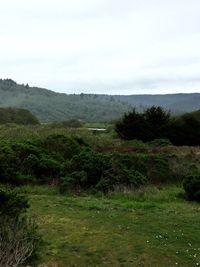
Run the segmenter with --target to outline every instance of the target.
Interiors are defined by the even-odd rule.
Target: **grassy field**
[[[39,187],[22,187],[17,190],[29,196],[31,206],[30,213],[35,214],[39,225],[39,230],[43,238],[43,242],[41,245],[37,266],[56,267],[78,266],[82,267],[109,266],[135,266],[166,267],[179,266],[183,267],[200,266],[200,205],[194,202],[188,202],[183,197],[183,191],[181,187],[172,185],[161,188],[151,187],[144,188],[134,192],[119,193],[111,193],[106,196],[102,195],[95,196],[93,195],[67,195],[63,196],[58,194],[55,188]]]
[[[160,187],[150,186],[134,191],[121,192],[116,190],[106,195],[101,194],[95,195],[84,194],[76,195],[71,194],[61,195],[56,187],[34,186],[27,186],[17,187],[15,190],[28,196],[30,204],[29,214],[35,217],[38,223],[38,228],[43,240],[39,249],[37,262],[31,266],[50,267],[95,267],[99,266],[106,267],[116,266],[127,267],[131,266],[142,267],[168,267],[179,266],[183,267],[200,266],[200,204],[188,201],[184,198],[182,186],[168,185],[169,179]],[[158,144],[145,144],[140,141],[123,141],[118,139],[112,129],[103,134],[94,134],[85,128],[77,129],[54,127],[52,125],[22,126],[11,125],[0,125],[0,139],[4,142],[26,141],[45,138],[52,134],[63,135],[70,137],[80,137],[88,144],[92,151],[106,153],[114,152],[125,153],[142,156],[158,154],[162,160],[164,154],[169,160],[169,166],[172,171],[175,183],[182,180],[190,171],[196,172],[200,170],[200,147],[178,147],[170,145],[163,146]],[[157,166],[161,176],[165,169],[160,168],[162,164]],[[6,166],[10,166],[10,161]]]

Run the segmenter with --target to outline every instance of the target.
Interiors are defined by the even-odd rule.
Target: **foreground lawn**
[[[40,249],[38,263],[41,266],[58,267],[77,266],[85,267],[106,266],[136,266],[165,267],[179,266],[183,267],[200,266],[200,204],[188,202],[181,197],[182,189],[174,186],[169,186],[158,189],[151,187],[135,192],[123,194],[121,193],[110,194],[107,196],[90,196],[92,195],[79,196],[67,195],[63,196],[58,194],[55,190],[42,187],[31,188],[21,188],[20,192],[26,192],[29,196],[31,207],[30,212],[36,216],[39,224],[39,230],[43,238],[43,242]]]

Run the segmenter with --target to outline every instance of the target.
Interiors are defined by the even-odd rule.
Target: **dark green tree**
[[[137,139],[144,140],[146,123],[144,117],[144,115],[142,114],[137,113],[135,109],[133,109],[132,112],[126,113],[124,115],[121,121],[118,121],[115,126],[115,130],[122,139],[130,140],[135,139]]]
[[[145,110],[144,113],[138,113],[134,108],[132,112],[126,113],[125,113],[121,121],[117,122],[115,128],[116,131],[121,138],[129,140],[136,139],[144,141],[150,141],[156,139],[163,138],[167,138],[167,134],[170,120],[170,115],[169,113],[164,111],[161,107],[157,107],[153,106],[152,107]]]
[[[191,146],[200,145],[200,121],[192,114],[188,113],[176,118],[171,121],[169,136],[169,138],[173,144],[178,145],[187,145]]]
[[[153,106],[149,108],[144,112],[144,116],[146,124],[146,135],[145,137],[146,141],[150,141],[155,139],[166,138],[168,137],[169,126],[170,120],[170,113],[165,111],[164,110],[164,109],[160,107]]]

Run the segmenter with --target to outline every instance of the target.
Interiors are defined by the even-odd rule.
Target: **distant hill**
[[[26,125],[32,125],[39,124],[39,122],[37,118],[28,110],[19,108],[0,108],[0,124],[11,123],[21,124]]]
[[[154,95],[139,95],[119,96],[115,96],[116,98],[129,104],[133,106],[144,108],[145,107],[149,107],[154,105],[159,106],[161,106],[166,109],[171,111],[173,113],[179,113],[191,112],[200,109],[200,93],[190,93],[188,94],[180,93],[178,94]]]
[[[27,85],[20,85],[10,79],[6,79],[4,80],[0,79],[0,107],[14,107],[28,109],[42,122],[61,121],[72,119],[77,119],[89,122],[99,122],[113,120],[117,119],[123,115],[123,113],[135,107],[139,110],[154,105],[159,105],[175,113],[181,113],[194,111],[200,108],[200,94],[179,94],[157,95],[134,95],[126,96],[120,95],[112,96],[108,95],[82,94],[77,95],[75,94],[67,94],[57,93],[49,90],[36,87],[30,87]]]
[[[48,90],[35,87],[30,87],[27,85],[19,85],[15,82],[9,79],[5,80],[0,80],[0,107],[18,107],[27,109],[31,111],[39,120],[43,122],[54,121],[62,121],[72,119],[77,119],[85,121],[92,122],[106,121],[118,118],[125,112],[131,109],[130,105],[119,100],[116,100],[111,96],[81,94],[79,95],[71,94],[69,95],[58,93]]]

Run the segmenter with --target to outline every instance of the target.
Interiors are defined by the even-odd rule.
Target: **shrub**
[[[183,185],[184,188],[186,192],[186,196],[187,194],[188,199],[193,200],[200,201],[200,174],[195,174],[197,175],[191,175],[187,176],[187,177],[184,182]]]
[[[79,154],[83,147],[87,146],[80,137],[76,136],[74,138],[70,138],[63,135],[51,135],[47,137],[48,138],[29,141],[11,142],[2,142],[0,148],[0,183],[8,183],[18,185],[38,182],[41,183],[48,183],[52,181],[59,180],[59,177],[62,177],[61,172],[62,166],[66,160],[71,159],[74,155]]]
[[[26,157],[28,158],[25,158],[23,162],[23,166],[24,170],[27,174],[34,175],[38,172],[38,170],[40,163],[40,158],[37,156],[33,154],[31,154]]]
[[[165,183],[172,182],[174,179],[174,175],[171,169],[170,170],[170,166],[168,158],[164,155],[158,155],[150,155],[148,158],[148,166],[147,175],[151,183]]]
[[[72,160],[67,162],[63,171],[63,177],[60,184],[60,191],[63,192],[70,189],[79,190],[93,190],[106,192],[113,189],[115,185],[121,185],[134,187],[138,187],[145,184],[147,180],[146,176],[135,169],[133,162],[134,157],[127,155],[115,153],[111,154],[104,154],[95,152],[88,150],[84,150],[79,154],[73,157]]]
[[[80,190],[82,186],[87,180],[87,174],[83,171],[75,171],[71,173],[70,173],[64,177],[62,177],[60,182],[59,187],[60,193],[63,193],[67,191],[75,189],[76,190]]]
[[[46,139],[41,142],[40,145],[42,149],[46,150],[47,153],[55,157],[59,160],[67,159],[71,158],[74,154],[76,154],[80,152],[81,145],[80,144],[81,140],[76,137],[75,138],[71,138],[63,135],[49,135]]]
[[[63,173],[66,178],[65,179],[72,181],[73,179],[73,186],[77,188],[88,189],[92,187],[95,187],[98,182],[105,176],[105,173],[109,167],[109,159],[107,155],[103,155],[103,154],[91,151],[87,149],[86,150],[82,150],[79,154],[75,155],[68,163],[66,163]]]
[[[20,214],[25,212],[28,207],[29,207],[27,199],[23,196],[20,196],[18,195],[14,192],[10,190],[6,189],[0,188],[0,216],[3,215],[14,217],[19,217]]]
[[[26,217],[21,217],[18,219],[10,217],[4,216],[0,216],[0,266],[12,267],[16,267],[22,264],[35,253],[39,238],[37,231],[37,227],[34,221],[29,219]]]
[[[18,158],[16,156],[11,147],[11,146],[4,144],[0,147],[0,183],[6,183],[11,182],[12,184],[15,180],[16,182],[16,166],[19,166]]]
[[[129,173],[128,179],[130,183],[130,185],[134,187],[134,188],[138,188],[142,185],[143,185],[147,184],[148,180],[146,176],[145,176],[139,172],[138,171],[134,171],[134,172]]]
[[[29,206],[26,198],[18,195],[14,192],[6,189],[0,189],[0,266],[5,266],[9,267],[18,266],[25,262],[29,257],[35,253],[36,249],[39,239],[37,232],[37,226],[33,220],[24,215],[25,211]]]
[[[43,155],[45,156],[41,157],[40,162],[36,171],[35,174],[39,182],[40,181],[42,183],[48,183],[52,181],[52,180],[57,178],[60,176],[61,164],[56,160],[47,155]]]

